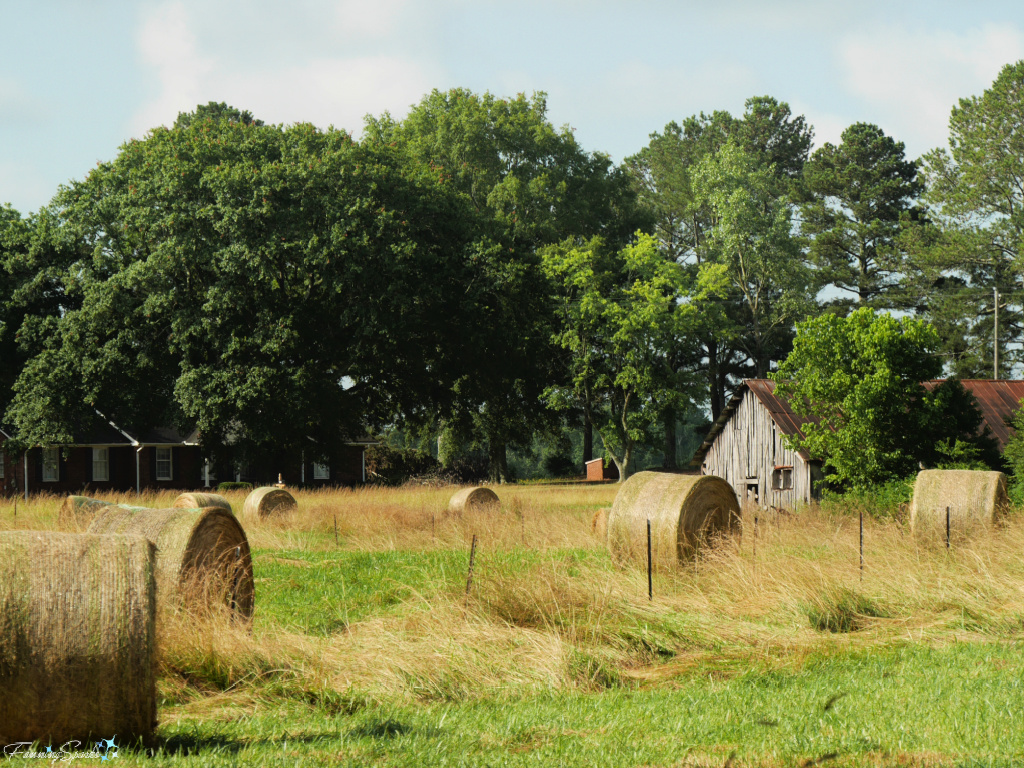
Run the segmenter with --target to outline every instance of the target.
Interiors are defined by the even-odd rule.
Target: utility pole
[[[994,379],[999,380],[999,343],[998,338],[999,328],[998,319],[999,297],[997,286],[994,290]]]

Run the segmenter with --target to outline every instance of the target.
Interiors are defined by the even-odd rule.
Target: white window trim
[[[110,475],[109,468],[109,449],[105,447],[92,447],[92,480],[96,482],[109,482]],[[102,467],[102,476],[98,476],[97,469],[98,465]]]
[[[60,459],[59,448],[55,447],[42,448],[42,481],[48,483],[54,483],[59,482],[60,469],[59,466]],[[47,471],[52,468],[52,475]]]
[[[313,462],[313,480],[330,480],[330,469],[329,464],[321,464]]]
[[[160,447],[156,447],[155,462],[156,466],[155,471],[155,480],[160,481],[170,481],[173,477],[173,449],[169,447],[165,448]],[[168,467],[166,476],[162,475],[160,467],[161,464],[160,451],[167,451],[167,458],[166,462]]]

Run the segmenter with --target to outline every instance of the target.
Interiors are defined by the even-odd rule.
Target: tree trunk
[[[593,459],[593,428],[590,415],[588,411],[584,411],[583,418],[583,461],[584,465]]]
[[[719,375],[720,367],[718,357],[718,343],[713,339],[709,339],[706,343],[708,362],[708,390],[712,417],[712,421],[716,421],[724,407],[724,394],[719,381]]]
[[[507,456],[507,446],[504,442],[496,441],[489,441],[488,445],[489,463],[489,470],[490,480],[495,483],[504,484],[508,479]]]
[[[662,465],[663,468],[670,471],[674,471],[678,469],[678,464],[676,446],[677,439],[676,424],[677,415],[674,408],[668,408],[663,415],[664,435],[664,455]]]

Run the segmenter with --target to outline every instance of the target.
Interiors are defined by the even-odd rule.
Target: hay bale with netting
[[[268,486],[255,489],[247,496],[243,508],[243,519],[250,523],[269,518],[287,515],[297,510],[297,504],[294,498],[287,490]]]
[[[449,514],[457,515],[467,511],[482,512],[497,511],[500,507],[500,501],[497,495],[491,489],[484,487],[469,487],[458,490],[451,498],[447,510]]]
[[[693,557],[697,550],[724,536],[738,533],[741,513],[735,492],[725,480],[711,475],[682,475],[652,472],[640,472],[629,478],[616,495],[608,520],[607,543],[613,558],[622,565],[628,562],[647,563],[647,520],[651,522],[652,562],[655,568],[667,569]]]
[[[55,747],[75,738],[86,745],[92,739],[115,737],[122,744],[150,735],[156,724],[155,655],[155,547],[142,537],[89,535],[66,533],[15,531],[0,534],[0,744],[35,741]]]
[[[92,519],[96,513],[106,507],[111,506],[111,502],[102,501],[83,496],[72,495],[65,498],[58,510],[58,520],[61,525],[80,525]]]
[[[608,528],[608,520],[611,508],[599,508],[593,515],[591,521],[591,530],[594,535],[603,541],[607,540]]]
[[[199,509],[135,509],[113,506],[98,514],[88,529],[88,533],[141,535],[157,545],[157,559],[158,595],[161,607],[173,604],[201,610],[226,608],[239,618],[248,619],[252,613],[254,601],[253,568],[248,540],[240,524],[231,513],[218,507]]]
[[[920,538],[946,540],[946,511],[949,507],[950,538],[961,538],[991,530],[1006,514],[1009,508],[1006,477],[1002,472],[963,470],[924,470],[919,473],[915,482],[910,512],[911,531]]]
[[[175,508],[183,508],[194,509],[212,507],[218,507],[233,512],[230,502],[224,497],[218,494],[208,493],[184,493],[179,495],[172,506]]]

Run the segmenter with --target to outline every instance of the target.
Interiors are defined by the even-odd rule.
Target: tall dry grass
[[[336,515],[340,549],[362,551],[464,548],[476,533],[479,545],[472,595],[465,600],[465,580],[440,585],[428,594],[415,593],[402,607],[357,621],[328,637],[306,636],[270,624],[251,632],[223,617],[182,615],[162,624],[160,651],[163,693],[175,701],[199,699],[205,707],[218,696],[261,696],[276,692],[308,698],[344,697],[456,699],[504,692],[642,684],[722,664],[738,673],[753,666],[793,666],[810,656],[907,641],[932,643],[1020,637],[1024,632],[1024,518],[1017,512],[999,529],[946,546],[916,539],[900,521],[865,519],[864,573],[859,569],[858,518],[839,509],[808,509],[793,515],[759,511],[756,531],[748,509],[741,535],[672,572],[654,575],[654,599],[649,602],[644,569],[614,567],[589,525],[593,511],[610,503],[615,486],[525,486],[496,489],[504,505],[500,514],[444,516],[451,489],[408,488],[296,493],[300,511],[288,518],[246,526],[255,549],[331,549]],[[40,500],[19,511],[17,527],[54,527],[58,500]],[[0,506],[0,528],[13,526],[8,507]],[[227,494],[239,510],[245,493]]]

